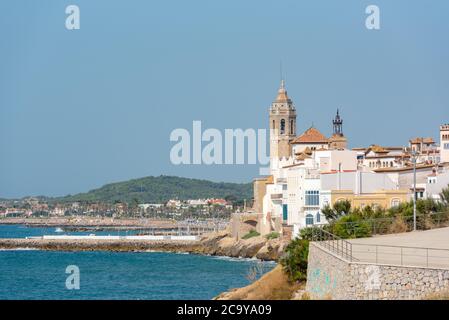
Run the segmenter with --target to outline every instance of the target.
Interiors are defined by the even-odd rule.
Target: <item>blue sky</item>
[[[144,176],[166,174],[222,181],[246,182],[258,175],[258,165],[208,166],[204,165],[176,166],[170,163],[170,132],[177,128],[192,128],[192,120],[201,120],[204,128],[266,128],[268,121],[267,110],[279,86],[279,64],[282,60],[288,91],[296,106],[298,115],[298,134],[313,124],[328,136],[331,132],[331,120],[338,106],[344,120],[344,131],[352,148],[371,144],[404,145],[412,136],[438,136],[438,125],[449,121],[449,0],[420,1],[330,1],[193,0],[189,1],[59,0],[5,0],[0,3],[0,197],[19,197],[29,195],[61,195],[86,191],[106,183]],[[71,31],[65,29],[65,7],[71,4],[79,5],[81,13],[81,30]],[[381,29],[373,32],[365,28],[365,9],[370,3],[380,7]]]

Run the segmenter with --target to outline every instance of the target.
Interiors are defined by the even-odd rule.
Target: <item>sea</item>
[[[248,285],[255,279],[274,268],[275,262],[263,262],[258,260],[176,253],[148,252],[125,252],[91,251],[72,252],[23,249],[0,250],[0,299],[24,300],[45,299],[68,300],[77,299],[86,300],[111,299],[134,300],[210,299],[229,289]],[[0,225],[0,238],[21,238],[46,234],[86,234],[75,232],[65,233],[56,232],[56,228],[39,228],[20,225]],[[114,234],[112,231],[105,234]]]

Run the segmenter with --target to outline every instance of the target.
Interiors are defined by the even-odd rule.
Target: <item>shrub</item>
[[[300,229],[299,234],[299,238],[302,239],[311,241],[314,240],[314,235],[319,235],[321,234],[320,230],[322,229],[326,231],[331,232],[330,230],[332,226],[330,225],[324,225],[322,228],[314,226],[310,227],[307,227]]]
[[[333,233],[339,237],[345,239],[367,237],[371,236],[371,232],[369,223],[361,219],[361,217],[354,215],[348,215],[341,218],[333,224]]]
[[[448,186],[446,188],[442,189],[442,192],[440,193],[440,197],[443,204],[446,208],[449,208],[449,183]]]
[[[298,238],[290,242],[290,244],[286,247],[284,255],[280,260],[281,265],[291,281],[304,281],[307,277],[307,269],[309,246],[309,241],[304,239],[298,239]]]
[[[242,237],[242,239],[248,239],[254,237],[256,237],[260,235],[260,233],[256,232],[258,231],[252,230],[251,231],[247,233],[247,234]]]
[[[389,228],[389,233],[399,233],[406,232],[408,228],[407,229],[407,224],[402,216],[397,216]]]
[[[271,240],[269,239],[274,239],[279,238],[280,234],[277,232],[272,232],[270,233],[266,235],[265,234],[266,239]]]

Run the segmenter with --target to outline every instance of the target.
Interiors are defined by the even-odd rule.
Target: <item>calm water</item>
[[[247,275],[250,269],[255,266],[260,266],[265,273],[275,267],[274,263],[251,260],[183,254],[150,252],[134,253],[99,252],[66,252],[31,250],[0,250],[0,299],[210,299],[218,294],[231,288],[244,286],[248,284]],[[79,266],[80,274],[80,290],[68,290],[65,286],[66,279],[69,275],[64,272],[69,264]]]
[[[123,230],[119,231],[114,230],[102,231],[86,231],[80,232],[76,231],[70,232],[65,231],[61,232],[57,232],[57,227],[28,227],[24,225],[0,225],[0,238],[22,238],[34,236],[51,235],[87,235],[91,234],[100,235],[130,235],[138,233],[140,231],[131,230],[127,231]]]

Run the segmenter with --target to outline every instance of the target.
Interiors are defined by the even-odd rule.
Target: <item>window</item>
[[[287,204],[283,204],[283,220],[285,223],[288,219],[288,206]]]
[[[316,215],[316,222],[319,223],[321,222],[320,215],[319,211]]]
[[[280,126],[280,133],[283,134],[285,133],[285,119],[281,119]]]
[[[313,216],[312,214],[307,214],[306,217],[306,225],[313,225],[314,221]]]
[[[305,205],[308,206],[319,206],[319,191],[315,190],[308,190],[306,191],[305,192]]]
[[[275,120],[273,120],[272,123],[272,128],[274,131],[275,127]]]
[[[449,143],[445,143],[444,145],[444,149],[447,149],[448,151],[449,147]]]
[[[398,207],[400,204],[400,200],[398,199],[393,199],[391,203],[391,207]]]
[[[294,122],[293,118],[290,122],[290,134],[293,135],[294,133]]]

